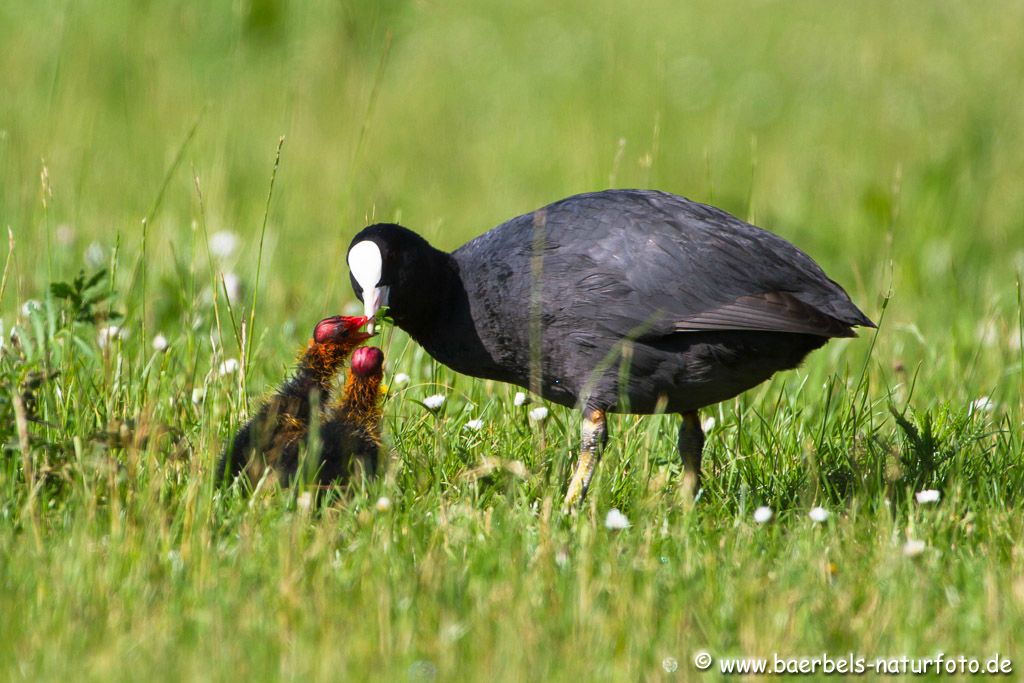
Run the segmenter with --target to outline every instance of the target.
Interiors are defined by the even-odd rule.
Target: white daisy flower
[[[753,516],[754,521],[759,524],[763,524],[769,521],[773,515],[773,511],[770,507],[764,506],[760,506],[754,511]]]
[[[68,246],[74,242],[75,236],[75,230],[70,224],[64,223],[56,227],[55,234],[56,239],[59,245],[64,246]]]
[[[984,395],[972,402],[969,413],[982,412],[992,412],[994,409],[996,404],[989,396]]]
[[[543,422],[548,417],[549,411],[547,407],[543,406],[539,406],[529,411],[528,416],[530,421],[535,422]]]
[[[29,317],[36,311],[41,311],[43,307],[41,302],[39,300],[29,299],[24,302],[21,307],[22,316]]]
[[[241,294],[241,282],[238,276],[232,272],[227,272],[223,274],[223,288],[225,292],[229,303],[234,304],[239,302]]]
[[[809,510],[808,515],[811,520],[817,523],[823,523],[829,518],[830,514],[827,510],[819,506],[817,506]]]
[[[513,401],[514,406],[522,406],[528,403],[528,398],[525,392],[520,391],[515,394]]]
[[[106,253],[104,247],[98,242],[93,242],[89,244],[84,253],[84,259],[87,265],[94,269],[103,266],[106,261]]]
[[[423,403],[429,410],[436,411],[444,404],[446,397],[442,394],[435,394],[424,398]]]
[[[477,431],[481,430],[484,425],[484,421],[481,419],[473,419],[466,422],[465,428],[470,430]]]
[[[926,504],[938,502],[941,497],[940,491],[933,489],[927,489],[915,493],[915,498],[918,504]]]
[[[233,255],[238,246],[239,240],[238,235],[231,231],[224,230],[213,233],[210,237],[209,242],[210,252],[216,257],[223,259],[228,258]]]
[[[437,677],[437,668],[435,664],[428,660],[416,660],[407,668],[407,679],[415,681],[434,681]]]
[[[375,509],[379,512],[383,513],[391,509],[392,503],[390,499],[386,496],[382,496],[378,498],[375,504]]]
[[[229,358],[220,363],[218,371],[219,375],[223,376],[236,373],[239,369],[240,365],[238,360],[234,358]]]
[[[915,557],[922,554],[926,550],[927,545],[924,541],[915,539],[910,539],[903,545],[903,554],[908,557]]]
[[[621,511],[616,508],[611,508],[606,515],[605,524],[606,528],[613,530],[622,530],[628,528],[630,524],[628,519]]]
[[[999,332],[994,320],[987,320],[979,323],[976,329],[976,337],[979,343],[989,347],[993,346],[998,342]]]
[[[393,379],[393,384],[396,386],[402,386],[407,385],[410,381],[410,376],[405,373],[397,373]]]
[[[162,334],[158,333],[153,339],[152,343],[152,347],[155,351],[162,352],[167,350],[169,343],[166,337]]]
[[[97,334],[97,341],[98,345],[102,350],[114,341],[118,339],[123,339],[126,335],[123,329],[116,325],[110,325],[99,330]]]
[[[179,572],[184,568],[184,561],[179,551],[173,549],[168,552],[166,558],[171,567],[174,571]]]

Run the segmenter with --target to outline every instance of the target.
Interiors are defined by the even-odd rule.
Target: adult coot
[[[684,486],[697,492],[704,438],[696,410],[736,395],[766,380],[776,371],[796,367],[807,354],[831,338],[856,336],[852,327],[874,325],[812,259],[785,240],[714,207],[663,192],[640,190],[611,190],[574,196],[505,222],[449,254],[436,249],[412,231],[394,224],[373,224],[355,235],[347,254],[352,283],[370,318],[385,304],[393,320],[436,359],[460,373],[522,385],[557,403],[583,409],[582,449],[565,498],[567,508],[584,496],[607,436],[606,412],[649,413],[665,410],[683,414],[678,446],[684,467]]]

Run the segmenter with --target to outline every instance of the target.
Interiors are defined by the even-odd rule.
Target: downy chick
[[[325,405],[329,398],[332,381],[355,348],[372,335],[360,331],[367,321],[365,317],[332,316],[317,323],[311,340],[299,358],[296,371],[260,408],[256,414],[239,430],[219,461],[217,473],[229,482],[244,473],[254,486],[263,476],[267,469],[273,469],[282,485],[288,485],[298,470],[300,448],[307,440],[314,394],[318,396],[319,405]]]

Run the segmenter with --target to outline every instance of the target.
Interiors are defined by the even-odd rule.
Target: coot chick
[[[366,317],[333,316],[320,321],[315,327],[313,337],[299,358],[295,373],[265,401],[258,411],[237,433],[231,445],[223,454],[218,465],[218,474],[230,482],[244,472],[252,484],[258,482],[268,468],[274,470],[280,482],[288,485],[298,470],[300,445],[306,442],[311,415],[312,395],[318,394],[321,405],[327,401],[333,380],[354,349],[372,335],[359,330],[368,322]]]
[[[345,385],[337,403],[328,410],[321,430],[322,448],[319,480],[324,483],[347,480],[353,475],[373,476],[377,472],[381,445],[380,426],[382,412],[380,399],[384,354],[378,347],[360,347],[353,352]]]
[[[607,436],[606,412],[647,413],[666,411],[682,413],[678,447],[684,467],[684,486],[696,494],[704,439],[696,410],[732,397],[768,379],[776,371],[796,367],[807,354],[834,337],[856,337],[853,326],[875,326],[811,258],[785,240],[714,207],[662,192],[642,190],[611,190],[574,196],[505,222],[449,254],[434,248],[412,231],[394,224],[373,224],[355,235],[347,255],[353,287],[370,318],[385,304],[393,320],[436,359],[461,373],[524,386],[554,402],[583,409],[582,450],[566,494],[566,508],[583,499]]]

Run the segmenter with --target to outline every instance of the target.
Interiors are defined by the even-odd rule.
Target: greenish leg
[[[573,475],[569,484],[563,506],[563,510],[567,512],[575,509],[585,496],[604,447],[607,442],[607,430],[605,413],[601,409],[584,410],[580,455]]]

